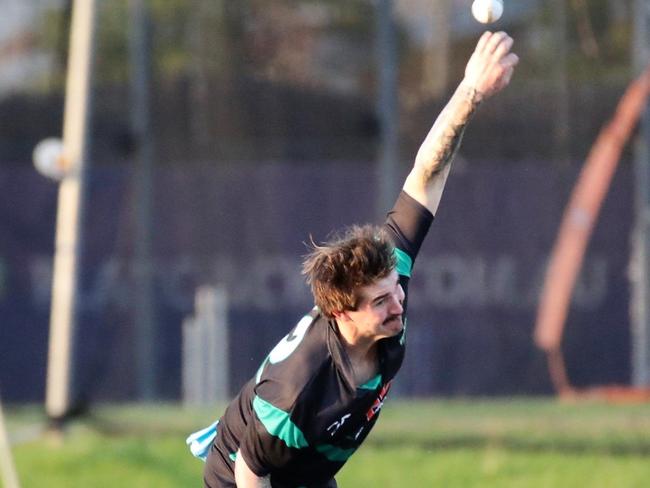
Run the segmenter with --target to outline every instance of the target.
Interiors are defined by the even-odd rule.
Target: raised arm
[[[485,32],[479,40],[475,50],[467,64],[464,78],[447,104],[436,120],[418,151],[413,168],[407,177],[403,188],[406,193],[425,206],[435,215],[438,207],[453,158],[460,144],[465,127],[480,103],[508,85],[518,58],[515,54],[510,52],[513,41],[505,32]]]

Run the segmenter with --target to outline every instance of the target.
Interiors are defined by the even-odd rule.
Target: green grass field
[[[461,401],[388,401],[377,426],[364,445],[336,477],[341,487],[614,487],[650,487],[650,405],[561,404],[551,399],[469,400]],[[190,410],[168,405],[97,408],[89,418],[71,423],[64,440],[44,437],[33,427],[43,422],[40,411],[33,408],[7,408],[8,430],[18,442],[13,451],[23,487],[73,488],[86,487],[200,487],[202,463],[191,456],[184,443],[186,434],[209,423],[214,415],[209,411]]]

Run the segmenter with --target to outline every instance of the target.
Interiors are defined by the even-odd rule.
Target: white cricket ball
[[[485,24],[497,21],[501,16],[503,12],[503,0],[474,0],[471,10],[475,19],[480,22]]]
[[[39,173],[51,179],[58,181],[62,180],[68,173],[68,169],[63,158],[63,144],[62,139],[51,137],[40,141],[36,146],[33,152],[33,162]]]

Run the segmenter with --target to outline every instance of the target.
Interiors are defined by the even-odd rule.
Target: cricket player
[[[205,487],[274,488],[297,487],[336,487],[335,475],[363,442],[375,423],[404,357],[407,332],[406,316],[408,284],[415,259],[436,213],[455,152],[458,148],[466,125],[481,103],[508,85],[519,58],[511,50],[513,40],[504,32],[484,32],[467,64],[463,79],[422,143],[396,202],[383,225],[351,227],[330,242],[313,246],[303,263],[303,271],[312,290],[315,306],[270,352],[253,378],[245,384],[217,423],[187,438],[193,453],[205,459],[204,481]]]

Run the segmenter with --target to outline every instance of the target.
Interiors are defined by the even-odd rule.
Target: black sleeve
[[[276,470],[286,466],[301,450],[307,448],[308,444],[301,430],[292,417],[291,409],[286,407],[282,408],[278,385],[274,385],[272,381],[263,381],[255,387],[252,417],[249,422],[239,448],[249,468],[258,476],[265,476]]]
[[[434,217],[429,210],[402,190],[392,210],[388,213],[386,221],[384,225],[388,232],[393,237],[396,248],[407,254],[411,260],[411,266],[417,255],[430,227]]]

